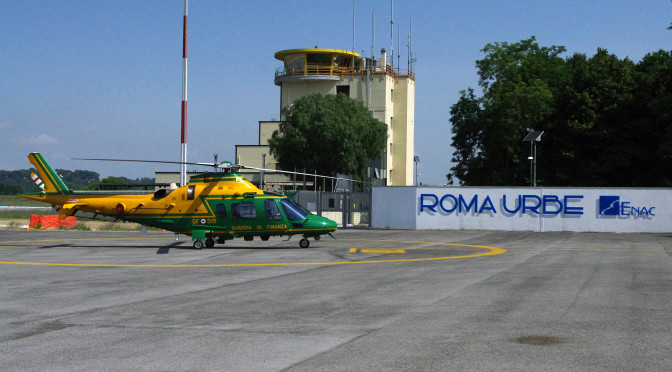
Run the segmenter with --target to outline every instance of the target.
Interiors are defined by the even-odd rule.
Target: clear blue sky
[[[179,171],[178,165],[111,163],[74,161],[73,157],[110,157],[143,159],[180,160],[180,127],[183,0],[104,1],[98,0],[67,1],[4,1],[0,11],[0,170],[28,169],[27,153],[41,151],[55,168],[95,170],[103,176],[153,177],[154,171]],[[490,42],[516,42],[534,35],[541,46],[560,45],[567,47],[566,57],[574,53],[593,55],[599,46],[620,57],[638,61],[649,52],[672,49],[672,1],[666,0],[467,1],[394,1],[394,5],[395,37],[397,25],[401,26],[401,68],[406,68],[408,21],[412,18],[416,81],[415,146],[420,159],[420,181],[426,184],[444,184],[452,153],[449,111],[463,89],[477,86],[475,61],[483,57],[481,49]],[[273,84],[275,70],[282,66],[273,56],[276,51],[295,48],[318,47],[351,50],[353,1],[249,1],[193,0],[189,2],[188,157],[190,161],[211,161],[213,152],[233,161],[235,144],[256,144],[258,133],[257,121],[279,119],[279,88]],[[372,12],[375,6],[375,49],[390,48],[390,1],[356,0],[356,51],[370,55]]]

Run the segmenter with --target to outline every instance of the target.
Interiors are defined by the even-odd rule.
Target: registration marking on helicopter
[[[354,239],[342,239],[346,240],[356,240],[368,242],[390,242],[410,244],[439,245],[473,248],[487,251],[484,252],[462,255],[435,257],[407,258],[393,259],[380,259],[348,261],[304,262],[272,262],[250,263],[210,264],[118,264],[96,263],[71,263],[37,262],[22,262],[0,261],[0,264],[9,265],[57,266],[74,267],[126,267],[149,268],[197,268],[230,267],[275,266],[316,266],[362,264],[387,263],[430,261],[438,261],[454,259],[474,258],[501,254],[505,253],[506,249],[488,246],[471,245],[452,243],[409,241]],[[350,248],[349,253],[406,253],[403,249]],[[51,240],[0,241],[0,244],[63,241],[55,239]],[[123,240],[127,238],[108,239],[99,238],[97,239],[67,239],[76,241],[117,240]],[[417,252],[423,250],[419,248],[409,248]],[[156,238],[147,238],[147,240],[163,240]],[[245,247],[235,247],[241,249]]]

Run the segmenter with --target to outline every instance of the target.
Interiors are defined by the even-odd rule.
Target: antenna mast
[[[353,13],[352,18],[353,16],[352,25],[353,29],[352,34],[352,71],[354,74],[355,64],[355,55],[354,57],[355,51],[355,14],[356,0],[353,0]]]
[[[393,65],[394,58],[393,39],[393,26],[394,22],[393,21],[393,0],[391,0],[391,12],[390,23],[391,27],[390,38],[391,45],[390,50],[391,48],[390,59],[390,68],[392,71],[394,70]]]
[[[187,26],[188,4],[188,0],[184,0],[184,7],[183,30],[183,75],[182,94],[181,117],[181,160],[182,164],[180,166],[180,185],[183,186],[187,184],[186,164],[187,160],[187,130],[186,132],[187,124]]]
[[[398,31],[398,41],[397,60],[397,74],[401,73],[400,72],[400,33],[400,24],[397,25]]]
[[[412,61],[411,63],[412,57],[412,19],[409,19],[409,23],[408,42],[408,59],[407,66],[408,64],[409,75],[413,74],[412,73]]]
[[[374,61],[375,59],[375,51],[374,47],[375,41],[375,7],[374,5],[372,12],[372,36],[371,53],[371,57]]]

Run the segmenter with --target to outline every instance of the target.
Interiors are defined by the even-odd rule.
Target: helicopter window
[[[254,203],[236,203],[231,205],[232,213],[235,218],[248,219],[257,219],[257,212]]]
[[[195,192],[195,185],[189,185],[187,191],[187,200],[194,200]]]
[[[280,201],[283,207],[288,218],[293,221],[299,221],[305,219],[309,212],[295,202],[290,199],[281,199]]]
[[[217,216],[220,217],[226,217],[226,209],[225,204],[219,204],[216,206]]]
[[[279,208],[276,203],[275,200],[271,199],[267,199],[264,203],[265,210],[267,219],[270,220],[280,220],[283,218]]]

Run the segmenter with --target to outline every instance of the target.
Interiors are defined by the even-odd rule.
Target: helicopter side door
[[[265,225],[265,233],[261,235],[262,240],[266,240],[271,235],[284,235],[288,229],[288,224],[278,204],[278,199],[264,199],[264,210],[266,218]]]
[[[220,203],[215,205],[215,213],[216,217],[217,225],[220,228],[227,229],[229,224],[229,221],[227,217],[227,211],[226,204],[222,202]]]
[[[244,236],[246,239],[251,238],[255,235],[255,231],[258,225],[258,212],[255,203],[252,201],[231,202],[232,227],[231,228],[237,236]]]

